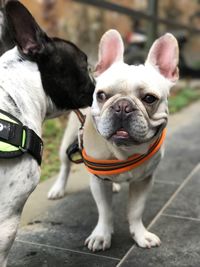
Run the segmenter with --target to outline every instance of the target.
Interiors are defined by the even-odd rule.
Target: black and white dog
[[[16,1],[9,1],[5,8],[7,18],[9,27],[14,37],[16,44],[14,48],[4,53],[0,58],[0,110],[8,113],[16,118],[24,125],[35,132],[41,138],[42,123],[46,117],[53,117],[65,111],[88,106],[92,103],[92,97],[94,86],[88,73],[87,56],[73,44],[67,41],[56,38],[49,38],[40,28],[30,13],[23,5]],[[14,241],[23,207],[27,199],[38,183],[40,175],[40,168],[37,161],[28,153],[24,153],[22,156],[11,159],[6,159],[0,158],[0,266],[5,267],[7,262],[8,253]],[[0,147],[3,140],[0,138]],[[0,131],[4,128],[1,124]]]

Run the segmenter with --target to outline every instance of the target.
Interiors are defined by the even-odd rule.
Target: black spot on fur
[[[29,179],[33,177],[34,175],[34,171],[32,170],[31,169],[27,175],[27,179]]]
[[[17,105],[14,99],[9,95],[7,95],[7,98],[8,102],[12,104],[12,106],[16,108],[17,106]]]
[[[28,225],[31,225],[43,223],[39,220],[34,220],[36,221],[29,222]]]
[[[14,182],[11,182],[9,185],[10,189],[14,184]]]

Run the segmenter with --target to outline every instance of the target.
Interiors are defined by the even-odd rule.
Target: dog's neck
[[[51,101],[46,95],[43,89],[41,81],[40,73],[36,64],[27,60],[23,60],[20,55],[17,46],[4,54],[0,59],[0,108],[8,112],[19,119],[22,123],[35,131],[39,135],[41,135],[41,129],[42,123],[46,115],[54,112],[54,106]]]
[[[109,142],[100,135],[97,130],[94,124],[90,110],[87,115],[85,124],[84,131],[83,141],[85,150],[87,155],[95,158],[96,159],[115,159],[124,160],[133,155],[134,154],[143,154],[147,152],[151,144],[154,140],[150,142],[144,144],[128,146],[129,147],[123,147],[121,146],[119,147]]]

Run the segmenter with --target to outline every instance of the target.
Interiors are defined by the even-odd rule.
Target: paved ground
[[[129,234],[126,213],[127,185],[123,185],[122,191],[114,196],[115,228],[111,249],[104,252],[94,253],[90,252],[83,245],[85,238],[89,235],[97,220],[97,212],[88,187],[88,178],[84,171],[75,168],[70,181],[66,197],[60,201],[51,202],[46,200],[46,192],[52,180],[40,185],[27,204],[23,214],[22,225],[20,229],[10,255],[8,265],[10,267],[88,267],[133,267],[196,267],[200,265],[200,153],[200,101],[170,119],[165,156],[156,175],[155,186],[148,200],[144,216],[144,222],[153,231],[161,237],[162,245],[158,248],[146,250],[136,247]]]

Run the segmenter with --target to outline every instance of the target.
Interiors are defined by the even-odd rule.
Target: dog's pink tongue
[[[116,134],[117,136],[124,137],[128,137],[129,136],[128,132],[124,131],[126,130],[121,129],[117,131]]]

